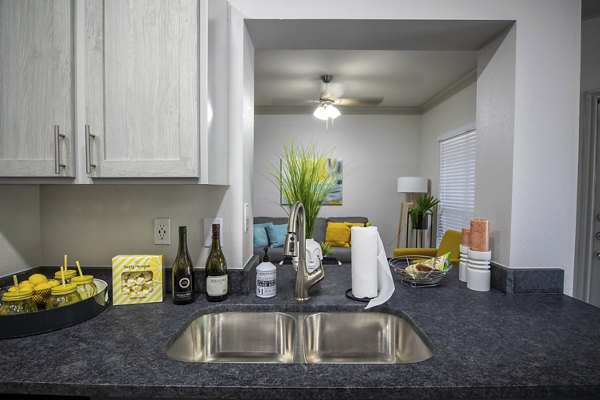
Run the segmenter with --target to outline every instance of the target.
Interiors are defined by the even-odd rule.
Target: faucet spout
[[[309,289],[324,278],[324,267],[319,259],[320,266],[315,270],[309,273],[306,258],[306,243],[305,210],[303,204],[298,201],[291,207],[288,223],[288,232],[284,247],[284,255],[298,257],[298,266],[296,274],[295,293],[295,299],[301,301],[305,301],[310,298]]]

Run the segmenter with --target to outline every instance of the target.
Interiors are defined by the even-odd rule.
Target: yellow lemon
[[[8,288],[8,292],[15,292],[17,290],[15,286],[12,286]]]
[[[34,290],[38,291],[51,288],[52,286],[53,285],[48,282],[38,283],[34,288]]]
[[[48,283],[51,286],[49,287],[54,287],[60,285],[60,282],[58,280],[52,279],[53,280],[49,280]]]
[[[42,274],[34,274],[29,277],[29,281],[34,287],[38,285],[39,284],[48,282],[48,280],[46,276]]]
[[[19,283],[19,288],[28,288],[33,289],[33,285],[27,280],[26,280]]]

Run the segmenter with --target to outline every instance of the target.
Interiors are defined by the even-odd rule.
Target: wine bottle
[[[179,246],[177,255],[173,265],[172,274],[172,302],[179,305],[192,303],[195,299],[194,282],[194,271],[192,262],[188,252],[187,241],[187,231],[186,226],[179,226]]]
[[[205,273],[206,291],[207,299],[212,302],[223,301],[227,297],[228,291],[228,274],[226,261],[221,249],[220,240],[220,224],[212,224],[212,243],[210,252],[206,264]]]

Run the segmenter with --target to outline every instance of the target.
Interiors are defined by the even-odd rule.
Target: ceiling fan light
[[[325,109],[329,118],[334,119],[340,116],[341,114],[339,110],[335,107],[332,105],[328,105]]]
[[[327,121],[329,117],[328,110],[327,112],[326,106],[322,105],[319,105],[314,112],[313,115],[317,118],[321,120]]]

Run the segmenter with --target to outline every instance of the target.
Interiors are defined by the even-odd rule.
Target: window
[[[440,189],[439,194],[440,202],[438,206],[437,245],[439,245],[444,232],[448,229],[460,230],[464,227],[468,227],[474,211],[475,185],[476,130],[470,130],[454,136],[440,140]]]

